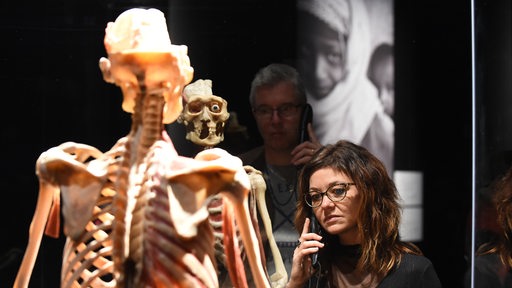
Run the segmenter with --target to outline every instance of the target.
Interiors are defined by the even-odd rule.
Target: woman
[[[301,171],[298,186],[299,198],[294,226],[301,235],[294,253],[292,271],[287,287],[302,287],[307,284],[313,287],[427,287],[431,288],[442,287],[430,260],[423,256],[419,248],[413,244],[400,241],[399,228],[401,214],[398,193],[394,184],[381,161],[363,147],[348,141],[341,140],[334,144],[327,145],[319,149]],[[309,233],[311,211],[320,225],[320,231],[316,233]],[[311,256],[318,252],[319,266],[312,266]]]
[[[498,225],[501,229],[500,233],[490,238],[492,239],[480,246],[476,252],[476,256],[474,264],[474,288],[492,287],[495,288],[508,287],[512,287],[512,167],[510,167],[505,174],[492,183],[491,190],[496,193],[493,197],[497,215],[496,220]],[[470,287],[470,279],[467,279],[466,287]]]

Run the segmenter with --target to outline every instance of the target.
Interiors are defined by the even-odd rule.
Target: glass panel
[[[493,1],[475,0],[473,3],[474,15],[474,143],[475,147],[474,176],[473,244],[474,252],[472,287],[512,287],[512,273],[501,262],[497,256],[502,248],[495,250],[485,250],[492,253],[482,256],[482,244],[494,245],[499,242],[503,234],[494,199],[500,189],[494,185],[512,165],[512,55],[511,2],[507,0],[497,0]],[[510,249],[510,240],[508,240],[504,249]],[[466,284],[469,288],[469,276]]]

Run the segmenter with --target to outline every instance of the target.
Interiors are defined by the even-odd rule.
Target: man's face
[[[294,148],[298,143],[299,128],[302,105],[299,105],[295,94],[293,85],[289,82],[283,82],[271,87],[260,87],[257,91],[253,111],[254,116],[260,133],[263,139],[265,148],[279,151],[288,152]]]

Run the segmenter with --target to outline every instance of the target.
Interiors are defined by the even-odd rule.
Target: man
[[[302,142],[299,136],[301,129],[301,116],[307,105],[304,87],[296,69],[286,64],[274,63],[259,70],[252,81],[249,100],[257,126],[263,140],[263,145],[239,155],[245,165],[250,165],[262,172],[267,186],[266,195],[266,201],[272,223],[273,233],[286,268],[288,275],[290,275],[293,253],[298,239],[298,235],[294,228],[295,207],[297,202],[296,185],[298,168],[309,160],[311,156],[320,146],[310,124],[307,125],[307,133],[310,139]],[[269,275],[273,275],[274,263],[271,253],[269,251],[266,255]]]

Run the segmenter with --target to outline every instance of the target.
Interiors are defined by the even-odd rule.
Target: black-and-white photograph
[[[298,37],[297,52],[298,66],[305,83],[309,102],[313,108],[313,125],[321,144],[333,143],[342,138],[362,145],[377,155],[385,164],[391,176],[394,169],[394,124],[393,120],[394,100],[394,61],[393,56],[394,26],[393,1],[325,0],[299,0],[297,4],[298,12]]]

